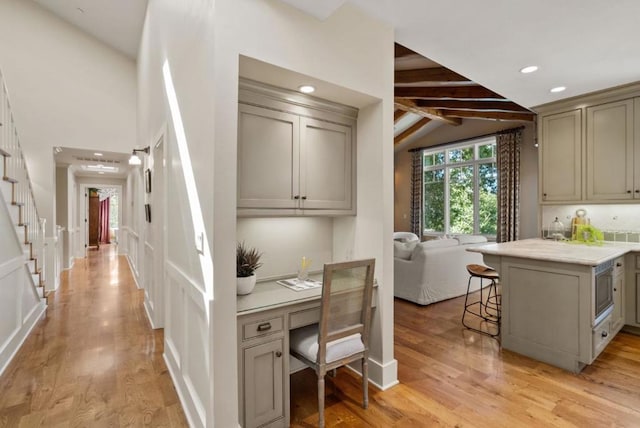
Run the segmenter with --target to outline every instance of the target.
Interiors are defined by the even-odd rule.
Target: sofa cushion
[[[418,241],[404,242],[394,241],[394,257],[406,260],[409,260],[414,249],[418,243]]]
[[[423,242],[419,244],[423,249],[439,248],[450,247],[459,245],[459,241],[455,239],[445,238],[447,239],[435,239]]]
[[[462,245],[468,244],[483,243],[487,242],[487,238],[485,236],[477,235],[456,235],[454,238]]]
[[[394,232],[394,233],[393,237],[394,241],[407,242],[420,241],[420,238],[415,234],[411,232]]]

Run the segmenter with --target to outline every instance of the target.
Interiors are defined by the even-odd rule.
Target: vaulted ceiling
[[[461,126],[463,119],[524,122],[534,121],[535,114],[529,110],[451,70],[438,64],[399,44],[395,44],[395,85],[394,144],[399,145],[436,126]]]

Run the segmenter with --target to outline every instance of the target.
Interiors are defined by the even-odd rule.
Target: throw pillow
[[[409,260],[411,257],[411,255],[418,242],[419,241],[414,241],[405,243],[397,241],[394,241],[394,257],[406,260]]]

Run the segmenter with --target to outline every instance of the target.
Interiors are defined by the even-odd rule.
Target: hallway
[[[16,356],[0,378],[0,427],[72,427],[124,427],[128,426],[179,427],[188,426],[163,358],[163,331],[151,329],[143,308],[144,291],[137,289],[125,257],[117,256],[116,245],[106,245],[97,250],[89,251],[86,259],[76,259],[72,269],[63,273],[60,288],[49,297],[49,306],[44,319],[39,321]]]

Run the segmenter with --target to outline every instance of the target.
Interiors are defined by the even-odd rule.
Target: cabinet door
[[[634,168],[634,199],[640,199],[640,98],[635,98],[634,101]]]
[[[633,137],[633,100],[626,100],[618,102],[608,103],[587,108],[587,142],[586,146],[587,170],[587,200],[624,200],[633,198],[633,158],[634,154]]]
[[[544,116],[542,120],[542,138],[540,146],[542,160],[540,173],[541,177],[541,198],[542,202],[557,201],[577,201],[582,199],[582,182],[581,177],[582,173],[581,126],[581,110],[577,109],[567,112]]]
[[[613,281],[613,300],[614,306],[612,320],[612,327],[613,332],[617,332],[621,328],[624,323],[624,314],[622,296],[624,285],[624,273],[614,276]]]
[[[299,195],[298,183],[299,169],[299,118],[295,115],[247,105],[240,104],[238,116],[238,182],[237,207],[242,208],[295,208],[298,202],[294,199],[294,195]]]
[[[301,209],[330,209],[347,210],[352,208],[352,159],[353,153],[352,132],[350,127],[307,118],[301,118],[301,160],[300,175]]]
[[[284,376],[283,339],[278,339],[266,343],[243,349],[243,362],[244,420],[245,428],[257,427],[284,417]]]

